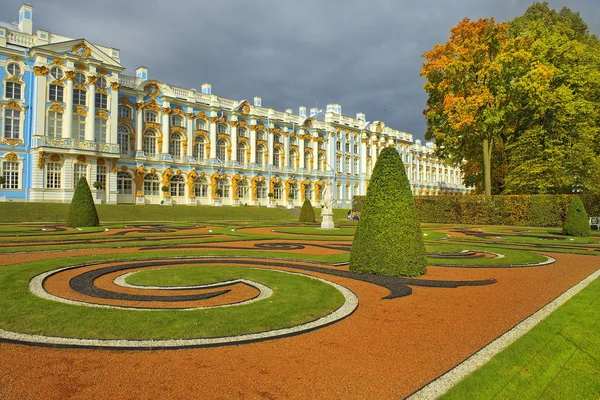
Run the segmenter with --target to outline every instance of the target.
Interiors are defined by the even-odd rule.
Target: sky
[[[450,29],[464,18],[494,17],[498,21],[508,21],[524,13],[533,2],[522,0],[432,0],[407,1],[401,0],[210,0],[144,0],[91,2],[78,0],[32,0],[34,30],[41,29],[76,39],[84,38],[93,43],[120,49],[121,63],[127,68],[123,74],[134,75],[137,66],[149,67],[149,77],[176,86],[199,89],[203,83],[211,83],[213,94],[236,100],[262,97],[262,106],[282,111],[291,107],[297,115],[299,106],[325,108],[328,103],[342,104],[342,114],[351,116],[364,111],[367,121],[381,120],[388,126],[410,133],[417,139],[423,139],[426,128],[423,112],[427,97],[423,89],[424,80],[418,75],[423,63],[422,54],[449,39]],[[549,0],[550,6],[557,10],[566,7],[579,12],[593,34],[600,36],[600,14],[597,0]],[[7,22],[16,21],[22,0],[0,0],[0,20]]]

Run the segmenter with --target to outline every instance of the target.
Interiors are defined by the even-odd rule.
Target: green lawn
[[[600,278],[596,280],[496,357],[462,381],[442,398],[447,399],[594,399],[600,398]]]

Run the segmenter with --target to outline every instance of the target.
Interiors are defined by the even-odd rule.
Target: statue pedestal
[[[322,216],[321,229],[335,229],[333,221],[333,212],[329,211],[329,212],[326,211],[322,213]]]

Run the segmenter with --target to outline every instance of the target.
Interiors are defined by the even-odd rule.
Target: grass
[[[0,310],[0,329],[25,333],[65,337],[145,339],[186,338],[206,338],[245,334],[292,326],[319,318],[339,308],[344,301],[341,293],[331,286],[310,277],[271,270],[224,266],[192,266],[163,269],[143,274],[149,282],[164,281],[176,281],[178,285],[193,285],[203,281],[203,270],[211,269],[210,281],[223,281],[238,278],[242,278],[262,283],[273,289],[274,294],[269,298],[249,304],[237,306],[188,311],[166,310],[152,311],[94,308],[64,304],[39,298],[28,292],[27,285],[32,277],[47,270],[83,262],[90,258],[74,258],[21,264],[0,269]],[[94,257],[100,259],[110,257]]]
[[[488,399],[492,398],[503,399],[513,398],[526,399],[596,399],[600,397],[600,278],[596,280],[558,309],[547,318],[484,366],[462,381],[442,398],[447,399]]]

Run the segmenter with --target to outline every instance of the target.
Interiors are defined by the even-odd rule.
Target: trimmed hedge
[[[416,213],[415,205],[405,168],[397,151],[390,146],[382,150],[374,168],[361,215],[355,235],[351,250],[349,267],[351,271],[361,273],[394,276],[418,276],[425,273],[427,260],[422,231]]]
[[[420,222],[431,223],[493,225],[530,226],[545,227],[562,227],[572,195],[506,195],[486,196],[482,195],[460,196],[426,196],[414,197]],[[589,214],[593,216],[600,216],[600,195],[580,195],[582,201]],[[364,200],[364,196],[354,196],[353,209],[358,212],[362,211],[361,205]]]
[[[78,182],[73,196],[66,221],[66,225],[72,227],[86,227],[99,226],[99,220],[97,212],[89,186],[85,177],[82,177]]]
[[[567,211],[565,220],[562,231],[563,235],[586,237],[591,235],[591,228],[589,222],[589,218],[582,201],[578,196],[573,196],[569,207]]]
[[[300,212],[299,218],[299,222],[309,222],[314,223],[315,221],[315,213],[311,203],[307,198],[304,202]]]

